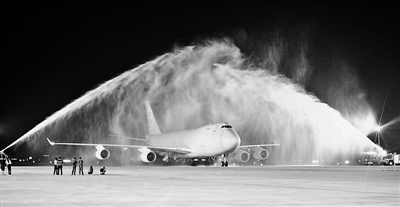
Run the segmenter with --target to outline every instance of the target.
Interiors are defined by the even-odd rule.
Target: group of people
[[[54,163],[54,168],[53,175],[63,175],[63,167],[64,161],[63,163],[62,157],[57,157],[59,158],[55,158]],[[75,157],[74,160],[72,162],[73,167],[71,175],[75,175],[76,173],[76,166],[78,163],[79,167],[79,175],[83,175],[83,161],[80,156],[78,162]]]
[[[7,174],[6,172],[6,168],[8,172],[8,175],[11,175],[11,168],[12,164],[11,160],[8,156],[4,154],[4,156],[2,160],[1,161],[1,167],[2,175],[6,175]],[[2,155],[3,157],[3,154]]]
[[[73,166],[71,175],[76,175],[76,167],[78,164],[79,168],[79,175],[84,175],[83,168],[83,164],[84,162],[81,158],[80,156],[79,159],[80,160],[76,160],[75,156],[72,162],[72,166]]]
[[[101,169],[100,167],[100,174],[103,175],[105,174],[106,170],[105,166],[104,165]],[[91,165],[88,172],[89,176],[91,174],[93,174],[93,168]]]
[[[78,161],[75,156],[72,161],[72,170],[71,175],[76,175],[76,168],[78,164],[79,170],[79,175],[84,175],[83,168],[83,164],[84,162],[80,156]],[[62,159],[60,156],[59,158],[55,158],[54,163],[54,170],[53,175],[62,175],[63,173],[62,169],[64,164]],[[105,174],[106,170],[105,166],[103,166],[100,170],[100,174],[103,175]],[[93,174],[93,168],[91,165],[88,172],[89,176],[91,174]]]

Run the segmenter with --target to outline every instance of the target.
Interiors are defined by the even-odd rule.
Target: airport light
[[[375,141],[377,141],[377,143],[380,147],[380,139],[379,135],[383,127],[384,126],[377,125],[375,128],[375,132],[377,132],[375,136]]]

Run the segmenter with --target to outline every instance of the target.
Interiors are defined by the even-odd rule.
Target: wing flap
[[[143,139],[131,137],[118,135],[112,134],[108,134],[111,136],[115,137],[128,139],[140,141],[148,142],[148,140],[147,139]]]
[[[147,148],[154,151],[171,152],[181,154],[186,154],[191,153],[191,150],[187,149],[178,148],[162,147],[158,147],[148,146]]]
[[[244,145],[237,147],[240,148],[248,148],[259,147],[263,147],[276,146],[280,146],[280,144],[259,144],[255,145]]]

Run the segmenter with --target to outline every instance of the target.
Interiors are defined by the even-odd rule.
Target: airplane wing
[[[244,145],[237,147],[240,148],[247,148],[260,147],[275,146],[280,146],[280,144],[259,144],[257,145]]]
[[[146,146],[146,148],[147,148],[154,151],[169,152],[171,152],[181,154],[187,154],[191,152],[190,150],[186,149],[177,148],[161,147]]]
[[[135,138],[126,136],[117,135],[113,134],[108,134],[111,136],[115,137],[128,139],[141,141],[148,142],[148,140],[146,139]]]
[[[102,146],[111,147],[133,148],[147,148],[151,150],[155,151],[172,152],[182,154],[187,154],[191,152],[191,150],[189,149],[176,148],[168,147],[149,146],[143,145],[130,145],[110,144],[102,144],[82,143],[56,143],[49,140],[49,138],[47,138],[48,142],[52,145],[60,145],[79,146],[91,146],[96,147],[100,145]]]

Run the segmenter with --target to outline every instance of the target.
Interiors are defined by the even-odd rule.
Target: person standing
[[[76,169],[77,161],[75,157],[74,158],[72,162],[72,166],[73,166],[71,175],[76,175]]]
[[[9,157],[6,157],[6,162],[8,171],[8,175],[11,175],[11,169],[12,163]]]
[[[63,162],[62,157],[59,157],[57,161],[57,167],[60,175],[64,174],[63,173],[62,169],[63,165]]]
[[[57,174],[58,176],[59,172],[58,174],[58,169],[57,164],[58,166],[58,161],[56,157],[53,162],[54,162],[54,168],[53,175]]]
[[[83,159],[82,161],[81,157],[79,157],[79,162],[78,160],[79,166],[79,175],[84,175],[83,168]]]
[[[5,173],[6,163],[6,157],[4,157],[1,162],[1,167],[2,175],[3,175],[7,174]]]

